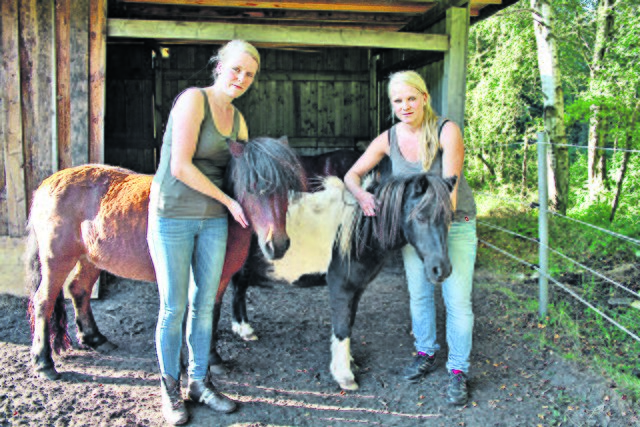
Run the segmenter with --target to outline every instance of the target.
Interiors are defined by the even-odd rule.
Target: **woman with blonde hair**
[[[226,140],[248,140],[247,124],[241,114],[231,102],[246,92],[253,82],[260,67],[260,57],[255,47],[241,40],[233,40],[222,47],[214,58],[214,84],[203,88],[190,88],[179,94],[171,111],[164,136],[159,166],[151,187],[147,239],[156,274],[160,300],[160,309],[156,331],[156,349],[161,375],[161,390],[162,412],[167,422],[172,425],[185,424],[189,417],[182,397],[180,379],[180,353],[183,340],[183,321],[186,315],[186,341],[188,349],[188,383],[186,396],[193,401],[203,403],[215,411],[227,413],[236,410],[236,403],[217,391],[208,377],[208,358],[212,332],[214,302],[224,263],[228,230],[228,213],[243,226],[247,227],[247,220],[240,204],[220,189],[231,155]]]
[[[464,147],[460,128],[454,122],[438,116],[431,107],[429,94],[424,81],[420,75],[413,71],[403,71],[391,75],[388,93],[393,114],[400,121],[392,127],[375,138],[360,158],[347,173],[344,180],[347,187],[355,196],[365,215],[376,216],[376,200],[372,194],[361,188],[361,179],[386,156],[390,158],[393,177],[428,172],[445,177],[458,176],[457,184],[451,194],[454,216],[448,237],[448,252],[452,267],[452,273],[442,284],[442,293],[446,309],[447,342],[449,350],[446,366],[449,373],[449,379],[447,391],[448,401],[455,405],[464,405],[468,399],[467,381],[474,318],[471,299],[473,275],[477,244],[475,216],[476,212],[473,194],[463,175]],[[434,294],[435,284],[428,281],[425,275],[422,261],[412,245],[406,245],[402,251],[409,292],[412,327],[417,353],[412,362],[404,371],[404,378],[410,382],[418,381],[436,367],[436,352],[440,349],[436,335],[436,312]]]

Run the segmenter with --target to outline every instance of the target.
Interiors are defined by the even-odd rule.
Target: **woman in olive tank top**
[[[389,83],[389,94],[392,110],[399,123],[375,138],[360,158],[345,176],[345,184],[357,199],[366,216],[376,215],[376,201],[373,195],[361,188],[361,178],[373,168],[386,156],[390,157],[393,176],[413,174],[427,171],[445,177],[458,176],[457,184],[451,195],[454,214],[447,241],[452,273],[442,284],[442,292],[447,312],[446,318],[447,340],[449,351],[446,365],[449,375],[447,394],[448,402],[455,405],[463,405],[468,401],[467,378],[471,348],[474,317],[471,304],[472,282],[477,246],[475,215],[476,209],[472,192],[463,175],[464,147],[460,129],[455,123],[436,116],[430,105],[430,97],[424,81],[420,75],[412,71],[405,71],[392,74]],[[406,245],[402,251],[409,292],[413,334],[417,353],[410,365],[405,368],[403,378],[414,383],[436,367],[436,353],[440,348],[436,338],[436,307],[434,297],[434,284],[428,281],[425,275],[423,262],[411,245]]]
[[[183,340],[183,321],[186,315],[185,335],[189,353],[187,373],[189,377],[187,395],[190,400],[204,403],[213,410],[227,413],[236,409],[236,403],[217,392],[207,377],[209,349],[212,335],[213,307],[224,262],[227,238],[227,212],[245,228],[247,220],[239,203],[220,190],[224,174],[231,155],[225,139],[248,140],[247,126],[240,112],[232,105],[232,101],[243,94],[251,86],[260,66],[260,57],[255,47],[243,41],[235,40],[223,46],[213,58],[216,62],[213,85],[203,88],[191,88],[178,95],[170,114],[163,140],[159,167],[153,179],[150,196],[149,221],[147,238],[156,274],[160,299],[160,309],[156,331],[156,349],[161,375],[161,395],[163,415],[168,423],[174,425],[185,424],[189,417],[182,397],[180,381],[180,352]]]

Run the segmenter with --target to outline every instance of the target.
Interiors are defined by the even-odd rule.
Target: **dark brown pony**
[[[68,276],[73,275],[69,287],[74,308],[80,345],[95,348],[109,344],[107,338],[100,333],[93,316],[90,301],[93,286],[102,269],[120,277],[155,282],[155,275],[147,244],[148,200],[152,177],[120,168],[102,165],[85,165],[60,171],[43,181],[34,194],[28,225],[27,266],[28,287],[30,292],[29,311],[33,340],[31,352],[34,369],[41,377],[58,379],[51,353],[52,349],[57,353],[70,346],[62,286]],[[244,229],[230,218],[226,258],[215,304],[214,333],[210,353],[210,365],[222,364],[216,349],[217,337],[216,333],[222,298],[232,275],[240,269],[247,257],[252,231],[256,234],[265,257],[275,259],[282,257],[290,245],[285,226],[289,192],[305,190],[305,175],[294,153],[282,139],[258,138],[247,143],[229,142],[232,156],[225,180],[225,190],[240,202],[252,228]]]

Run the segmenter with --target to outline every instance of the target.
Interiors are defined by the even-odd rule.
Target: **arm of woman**
[[[236,220],[244,227],[249,224],[238,202],[227,195],[204,175],[193,163],[193,159],[197,146],[201,124],[204,117],[203,99],[201,93],[195,89],[186,91],[178,100],[172,112],[173,120],[171,155],[170,169],[173,176],[188,186],[218,201],[227,207]]]
[[[366,216],[375,216],[376,201],[374,195],[361,188],[361,181],[363,177],[381,161],[384,156],[389,154],[388,131],[385,131],[373,140],[367,149],[345,175],[344,180],[347,189],[354,195]]]
[[[453,122],[449,121],[445,124],[440,137],[440,143],[443,150],[442,165],[442,171],[443,177],[450,177],[454,175],[458,178],[456,185],[451,193],[452,205],[454,212],[457,206],[457,193],[464,161],[464,146],[461,131],[458,125]]]

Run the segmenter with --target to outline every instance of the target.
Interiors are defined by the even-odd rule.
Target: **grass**
[[[602,372],[615,383],[618,394],[636,405],[640,403],[640,343],[570,295],[550,282],[550,302],[547,318],[532,332],[523,338],[536,342],[540,351],[550,349],[568,360],[577,361]],[[609,277],[616,268],[628,266],[631,273],[614,279],[636,292],[640,291],[639,247],[593,229],[552,215],[549,220],[549,247]],[[534,265],[538,265],[538,243],[518,237],[481,224],[487,223],[507,229],[529,238],[537,238],[538,230],[537,210],[529,208],[524,204],[512,203],[485,195],[478,195],[478,237]],[[620,323],[636,335],[640,335],[640,310],[625,306],[612,306],[608,301],[613,297],[634,297],[559,255],[549,254],[550,275],[604,313]],[[496,290],[504,295],[504,305],[513,317],[529,316],[537,322],[538,304],[536,271],[480,243],[478,254],[478,269],[490,270],[493,274],[505,276],[527,285],[509,288],[499,285]],[[601,220],[606,213],[602,206],[575,208],[566,215],[609,229],[608,221]],[[633,218],[619,217],[615,222],[624,225],[615,231],[637,239],[638,228],[629,228],[629,223],[636,224],[639,213],[627,207],[624,212]],[[508,189],[495,194],[510,194]]]

